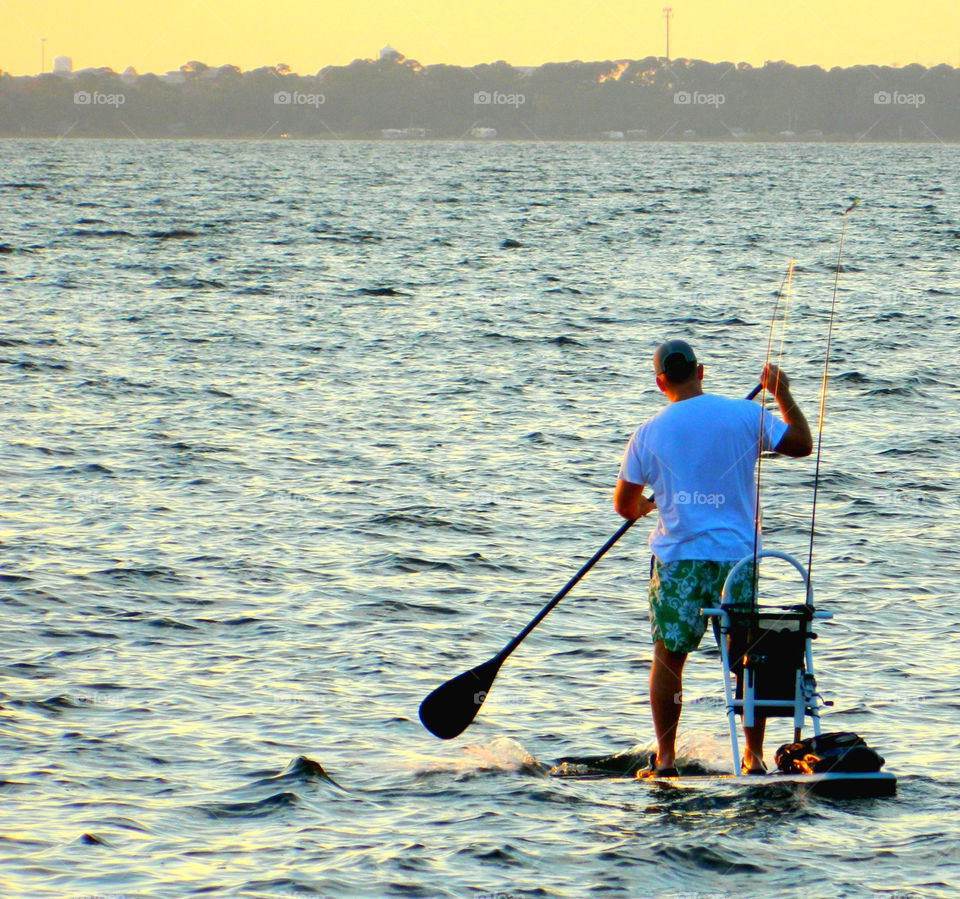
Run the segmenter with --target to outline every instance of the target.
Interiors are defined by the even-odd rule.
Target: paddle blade
[[[462,733],[475,718],[503,662],[503,658],[498,656],[446,682],[429,694],[420,705],[419,716],[425,728],[441,739],[451,739]]]

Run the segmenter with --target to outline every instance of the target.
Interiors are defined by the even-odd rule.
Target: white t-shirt
[[[650,549],[661,562],[689,559],[734,562],[753,552],[756,489],[753,474],[758,452],[761,415],[764,423],[763,452],[774,449],[789,427],[754,402],[705,394],[671,403],[636,431],[627,445],[618,477],[631,483],[652,488],[660,516],[650,536]]]

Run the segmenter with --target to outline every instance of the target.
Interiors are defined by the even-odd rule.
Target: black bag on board
[[[784,773],[793,774],[820,773],[862,773],[879,771],[886,761],[858,735],[851,732],[833,732],[805,739],[796,743],[785,744],[777,750],[775,758],[779,770]]]

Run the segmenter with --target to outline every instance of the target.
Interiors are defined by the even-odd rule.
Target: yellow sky
[[[74,67],[107,66],[119,71],[132,64],[139,72],[163,72],[195,59],[214,65],[231,63],[245,70],[281,62],[306,75],[328,65],[374,56],[386,42],[424,64],[470,65],[503,59],[518,66],[554,61],[635,58],[664,54],[664,6],[672,3],[671,55],[718,61],[745,61],[758,65],[769,59],[823,65],[941,63],[960,66],[960,0],[621,0],[347,0],[85,0],[0,0],[0,69],[19,75],[39,72],[43,37],[48,72],[54,55],[72,56]]]

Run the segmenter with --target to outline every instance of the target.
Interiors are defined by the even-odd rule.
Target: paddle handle
[[[550,600],[524,629],[496,656],[501,662],[507,658],[525,638],[588,572],[613,545],[621,538],[634,523],[637,519],[632,519],[624,522],[621,526],[606,542],[579,570],[555,596]]]
[[[748,400],[752,400],[762,389],[762,385],[758,384],[746,397]]]

